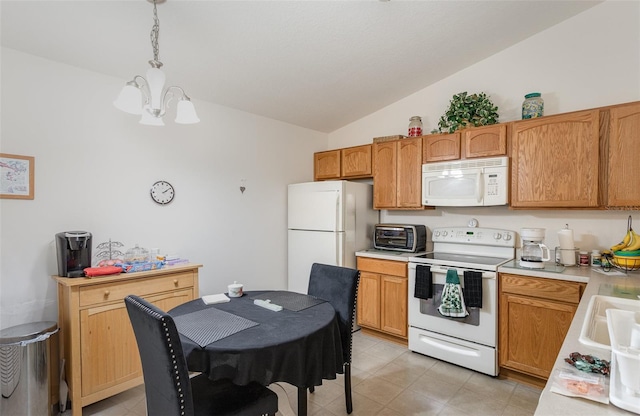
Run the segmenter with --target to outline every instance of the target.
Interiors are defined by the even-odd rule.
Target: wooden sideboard
[[[199,263],[166,267],[158,270],[91,278],[70,278],[51,276],[57,282],[58,300],[58,317],[61,334],[60,358],[65,360],[65,370],[73,416],[81,416],[83,407],[119,393],[142,383],[142,368],[135,338],[124,302],[126,296],[132,294],[142,297],[166,311],[199,296],[198,275]]]

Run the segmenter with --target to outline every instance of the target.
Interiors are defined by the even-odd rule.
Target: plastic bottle
[[[597,250],[592,250],[591,257],[591,266],[595,266],[600,267],[602,263],[602,257],[599,251]]]
[[[587,251],[580,251],[579,254],[579,266],[588,266],[589,264],[589,255]]]

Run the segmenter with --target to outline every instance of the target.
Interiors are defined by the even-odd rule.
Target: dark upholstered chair
[[[327,301],[332,305],[337,312],[340,330],[343,352],[345,396],[347,413],[352,413],[351,373],[352,334],[358,283],[360,275],[358,270],[343,267],[314,263],[311,269],[308,290],[308,294]]]
[[[204,373],[190,378],[180,339],[173,319],[159,308],[136,296],[130,295],[125,298],[126,307],[134,330],[141,358],[146,396],[147,414],[151,416],[169,415],[174,416],[218,415],[231,416],[247,416],[274,415],[278,410],[278,397],[274,392],[256,382],[245,386],[238,386],[227,380],[211,381]]]

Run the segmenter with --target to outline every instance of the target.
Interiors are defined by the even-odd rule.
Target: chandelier
[[[159,47],[158,43],[159,31],[159,22],[156,4],[166,0],[147,0],[153,3],[153,16],[154,22],[150,35],[154,58],[149,61],[150,67],[145,74],[147,78],[137,75],[123,87],[118,97],[114,102],[115,107],[125,112],[136,115],[141,115],[140,123],[146,125],[164,126],[163,118],[170,102],[174,98],[178,99],[175,122],[182,124],[194,124],[200,121],[195,111],[194,105],[181,87],[175,86],[165,87],[165,76],[161,69],[163,63],[159,61]]]

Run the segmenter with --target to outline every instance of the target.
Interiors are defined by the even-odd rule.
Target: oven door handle
[[[449,267],[436,265],[432,265],[430,269],[431,273],[438,273],[447,275],[448,270],[452,269],[456,271],[461,278],[464,274],[465,269],[461,269],[454,267]],[[494,272],[482,271],[482,278],[491,278],[496,279],[496,273]]]
[[[453,269],[458,270],[454,267],[449,267],[433,265],[430,268],[431,273],[440,273],[445,274],[449,271],[447,270]],[[457,273],[460,274],[460,272]]]

